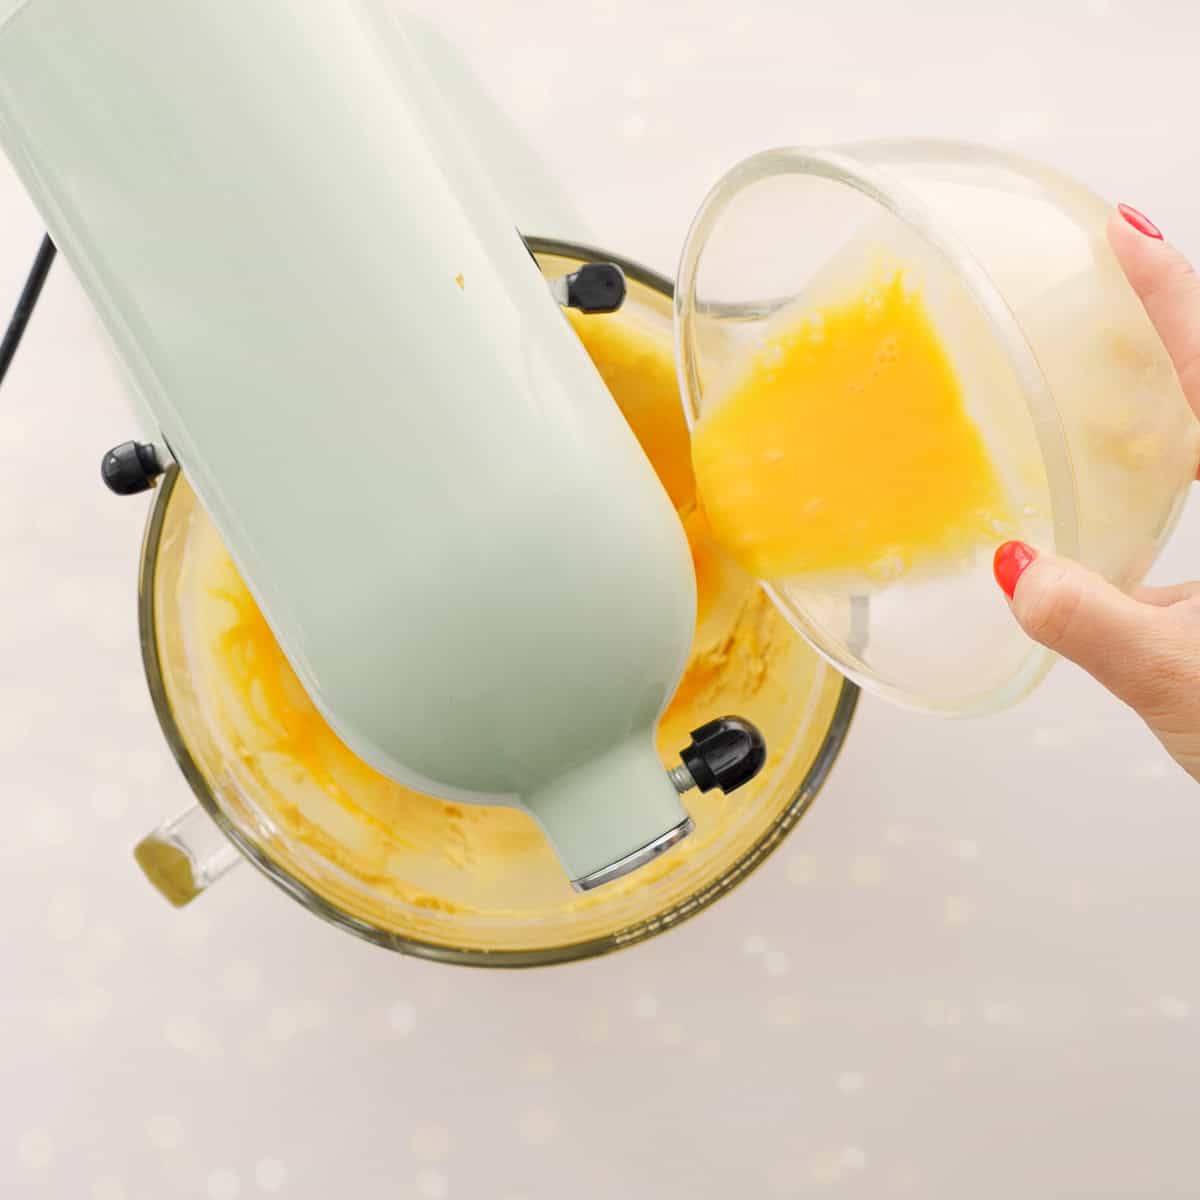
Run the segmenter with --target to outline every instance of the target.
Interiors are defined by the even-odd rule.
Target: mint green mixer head
[[[305,689],[348,747],[396,781],[455,802],[524,805],[538,819],[576,885],[586,889],[628,872],[681,839],[691,826],[678,794],[690,786],[734,786],[762,766],[762,740],[738,721],[707,726],[672,773],[657,758],[653,732],[685,666],[695,619],[694,575],[683,529],[655,474],[551,295],[492,184],[458,134],[422,63],[377,3],[215,5],[203,0],[32,0],[0,8],[0,139],[90,294],[158,431],[155,448],[128,446],[106,459],[107,472],[151,475],[170,452],[214,522]]]

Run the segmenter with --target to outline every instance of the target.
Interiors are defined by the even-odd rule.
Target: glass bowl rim
[[[139,563],[138,594],[139,639],[145,675],[158,723],[176,761],[199,804],[238,851],[278,887],[316,916],[377,946],[419,958],[460,966],[517,968],[552,965],[595,957],[644,941],[699,913],[730,891],[766,859],[808,810],[823,785],[844,744],[857,704],[860,688],[843,677],[833,714],[815,757],[784,810],[746,851],[704,888],[649,917],[604,936],[533,950],[489,950],[453,947],[388,931],[361,919],[327,899],[282,867],[227,817],[189,748],[172,710],[159,649],[156,607],[156,569],[170,500],[179,477],[179,469],[173,464],[158,485],[145,527]],[[630,278],[671,301],[674,287],[668,278],[628,260],[572,242],[536,237],[524,238],[533,255],[568,259],[577,263],[615,262]]]

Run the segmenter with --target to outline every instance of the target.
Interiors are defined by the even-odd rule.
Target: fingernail
[[[1122,203],[1117,206],[1118,211],[1127,223],[1143,235],[1159,240],[1163,240],[1163,235],[1156,225],[1147,218],[1143,213],[1129,205]]]
[[[1036,553],[1032,547],[1021,541],[1010,541],[1000,546],[995,552],[993,566],[995,579],[1008,598],[1012,599],[1018,582],[1022,574],[1036,558]]]

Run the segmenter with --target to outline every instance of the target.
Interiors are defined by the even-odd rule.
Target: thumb
[[[1026,634],[1042,645],[1079,665],[1118,697],[1145,716],[1161,699],[1162,668],[1170,659],[1170,623],[1165,610],[1136,601],[1098,575],[1071,561],[1038,553],[1023,543],[1011,542],[1000,547],[995,556],[995,579],[1011,598],[1014,615]]]
[[[1200,417],[1200,279],[1183,254],[1164,240],[1160,231],[1140,213],[1126,205],[1121,205],[1110,219],[1107,232],[1110,244],[1129,282],[1141,300],[1173,363],[1182,388],[1193,411]]]

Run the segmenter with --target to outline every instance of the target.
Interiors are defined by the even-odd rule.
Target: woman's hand
[[[1200,583],[1142,589],[1131,597],[1076,563],[1038,553],[1022,543],[1009,542],[999,548],[995,557],[996,580],[1010,597],[1015,616],[1030,637],[1081,666],[1142,716],[1170,753],[1195,778],[1200,781]],[[1164,241],[1156,227],[1135,210],[1122,205],[1109,222],[1108,235],[1116,255],[1169,352],[1189,404],[1200,417],[1200,278],[1181,254]]]

